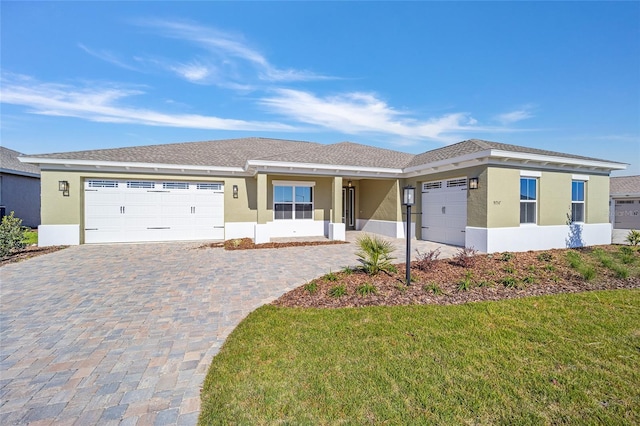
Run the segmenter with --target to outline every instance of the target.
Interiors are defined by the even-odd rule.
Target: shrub
[[[596,271],[594,267],[585,263],[584,261],[577,251],[570,251],[566,253],[566,257],[571,267],[572,268],[577,270],[582,276],[586,281],[593,279],[596,275]]]
[[[345,275],[352,275],[354,271],[352,267],[346,266],[340,271]]]
[[[631,245],[636,246],[640,244],[640,231],[636,230],[631,230],[628,234],[625,240],[626,241]]]
[[[369,283],[366,283],[362,285],[357,287],[356,288],[356,293],[361,296],[365,296],[378,294],[377,293],[377,289],[374,285]]]
[[[535,283],[536,278],[532,275],[529,275],[523,279],[523,283],[527,284],[531,284]]]
[[[472,275],[471,271],[467,271],[466,275],[465,273],[465,278],[461,280],[458,284],[458,290],[463,291],[467,291],[473,286]]]
[[[439,286],[434,282],[430,282],[432,283],[428,283],[423,286],[423,290],[426,292],[430,292],[436,295],[440,295],[444,293],[443,292]]]
[[[315,294],[317,291],[317,282],[316,284],[315,280],[304,285],[304,289],[310,293],[311,294]]]
[[[398,271],[397,267],[395,265],[391,264],[385,269],[385,270],[390,273],[397,273]]]
[[[417,255],[416,257],[417,259],[415,263],[417,268],[423,271],[428,271],[432,269],[441,253],[439,248],[428,251],[422,254],[417,248],[416,251]]]
[[[476,285],[481,288],[490,287],[494,284],[492,283],[494,282],[483,280]]]
[[[2,258],[6,257],[15,252],[21,250],[25,247],[26,231],[28,229],[22,226],[22,219],[15,217],[13,210],[8,216],[4,216],[0,224],[0,257]]]
[[[504,272],[511,274],[515,272],[515,269],[513,265],[509,264],[503,267],[503,269]]]
[[[478,251],[471,247],[464,247],[460,248],[453,258],[454,259],[454,263],[462,267],[466,268],[472,266],[474,262],[474,258]]]
[[[325,281],[334,282],[338,280],[338,276],[330,270],[330,272],[323,277]]]
[[[540,261],[547,262],[551,262],[549,261],[553,260],[553,256],[551,253],[545,252],[541,252],[543,253],[538,254],[537,259]]]
[[[360,249],[356,253],[359,262],[363,265],[363,269],[370,275],[375,275],[381,271],[385,271],[390,269],[392,265],[391,260],[396,259],[390,255],[395,250],[394,246],[390,242],[378,237],[365,235],[358,238],[356,242]]]
[[[334,298],[338,298],[343,296],[346,295],[346,286],[344,285],[337,285],[335,286],[330,288],[328,292],[329,296],[333,297]]]
[[[542,268],[546,271],[552,272],[556,270],[555,266],[551,264],[548,264],[546,265]]]
[[[584,279],[588,281],[593,279],[596,275],[596,273],[595,269],[591,266],[586,266],[580,270],[578,271],[580,272]]]
[[[502,284],[506,287],[511,288],[516,288],[518,283],[516,278],[509,276],[511,277],[506,277],[502,279]]]
[[[508,252],[503,252],[500,258],[503,261],[507,262],[511,260],[514,256],[512,253]]]

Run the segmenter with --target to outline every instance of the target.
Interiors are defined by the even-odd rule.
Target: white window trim
[[[534,210],[535,218],[534,222],[526,222],[524,223],[520,222],[520,226],[538,226],[538,212],[539,190],[539,177],[541,176],[541,172],[530,172],[533,173],[540,173],[540,176],[522,175],[522,170],[521,172],[520,180],[524,178],[525,179],[531,179],[536,181],[536,197],[535,201],[525,200],[519,200],[519,207],[524,203],[530,204],[534,204],[535,206]]]
[[[520,170],[520,177],[539,178],[543,177],[542,176],[542,172],[540,171]]]
[[[574,201],[572,196],[571,202],[572,210],[572,218],[571,216],[572,223],[586,223],[586,196],[587,196],[585,180],[581,179],[572,179],[572,186],[574,181],[583,183],[583,198],[585,198],[581,201]],[[582,210],[583,220],[581,221],[574,221],[573,218],[573,205],[575,204],[582,204],[583,206],[583,212]]]
[[[294,197],[295,195],[295,187],[301,187],[314,188],[316,183],[313,181],[292,181],[272,180],[273,192],[273,221],[311,221],[315,220],[315,189],[312,190],[312,198],[311,207],[312,217],[310,218],[297,219],[295,216],[295,204],[310,204],[308,203],[297,203],[294,201],[290,203],[276,203],[275,198],[275,188],[279,186],[292,187]],[[276,219],[275,204],[290,204],[294,207],[292,210],[292,219]]]
[[[316,183],[315,181],[291,181],[277,180],[273,180],[272,183],[273,186],[292,186],[311,187],[315,187]]]
[[[589,176],[587,175],[583,175],[573,174],[572,176],[572,180],[575,181],[589,181]]]

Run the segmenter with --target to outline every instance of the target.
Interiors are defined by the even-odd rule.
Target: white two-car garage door
[[[454,179],[426,182],[422,184],[422,239],[425,240],[461,246],[465,246],[465,230],[467,222],[467,178],[455,178]]]
[[[84,219],[85,243],[156,241],[219,239],[224,239],[224,189],[222,183],[212,182],[196,182],[92,179],[85,181]]]

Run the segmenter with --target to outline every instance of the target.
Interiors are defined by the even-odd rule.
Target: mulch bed
[[[285,248],[286,247],[312,246],[342,244],[348,244],[348,242],[331,240],[325,241],[308,241],[286,242],[274,242],[255,244],[251,238],[242,238],[240,239],[233,239],[222,242],[211,243],[200,246],[199,248],[208,248],[223,247],[227,250],[237,250],[260,249]]]
[[[28,246],[18,252],[12,254],[7,257],[0,259],[0,266],[3,266],[7,264],[14,263],[29,259],[38,256],[58,251],[66,248],[69,246],[57,246],[39,247],[34,245],[32,246]]]
[[[411,272],[412,282],[410,286],[405,285],[405,264],[397,264],[397,273],[380,273],[372,277],[361,270],[333,273],[337,278],[334,282],[323,277],[313,280],[309,286],[304,285],[285,294],[272,303],[277,306],[331,308],[386,305],[438,304],[446,305],[480,301],[490,301],[531,296],[611,289],[640,288],[640,280],[637,276],[625,279],[616,278],[613,272],[601,266],[595,279],[588,281],[568,265],[565,255],[566,249],[544,251],[550,255],[544,261],[539,258],[540,252],[510,253],[510,259],[504,261],[501,254],[473,256],[471,265],[467,267],[460,266],[452,259],[436,260],[428,271],[418,269],[418,262],[412,262]],[[337,285],[346,285],[346,295],[339,297],[329,296],[329,290]],[[359,295],[356,288],[371,283],[376,289],[376,294]],[[617,246],[601,246],[605,251],[617,251]],[[466,279],[469,284],[468,290],[461,289],[461,285]],[[433,288],[438,288],[441,294],[436,294]],[[312,294],[308,288],[317,288]]]

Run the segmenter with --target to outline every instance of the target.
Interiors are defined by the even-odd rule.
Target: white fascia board
[[[260,171],[290,172],[298,172],[306,174],[341,175],[349,174],[354,176],[375,176],[388,175],[394,177],[404,174],[402,169],[388,168],[348,166],[344,165],[330,164],[304,163],[256,160],[247,160],[247,168],[252,167]]]
[[[493,158],[501,158],[542,163],[564,164],[570,166],[581,166],[587,168],[593,167],[597,168],[613,170],[623,170],[627,168],[628,164],[624,163],[611,162],[607,161],[591,160],[573,158],[558,156],[552,156],[537,154],[498,150],[491,150],[490,155]]]
[[[438,161],[410,167],[403,170],[405,174],[425,171],[424,172],[432,171],[430,172],[439,172],[449,166],[449,168],[457,168],[470,167],[484,163],[486,158],[489,157],[490,151],[486,150],[460,156],[446,159]]]
[[[155,172],[169,171],[194,172],[205,173],[209,174],[213,173],[236,174],[247,173],[242,167],[226,167],[170,164],[157,163],[119,162],[66,159],[39,158],[37,157],[26,157],[23,162],[26,162],[40,165],[41,169],[48,170],[93,170],[126,171],[137,170]]]
[[[36,173],[27,172],[10,169],[0,168],[0,173],[10,174],[20,176],[36,178],[40,179],[40,174]]]
[[[614,199],[636,198],[640,198],[640,192],[632,192],[628,193],[614,193],[610,194],[610,197]]]

